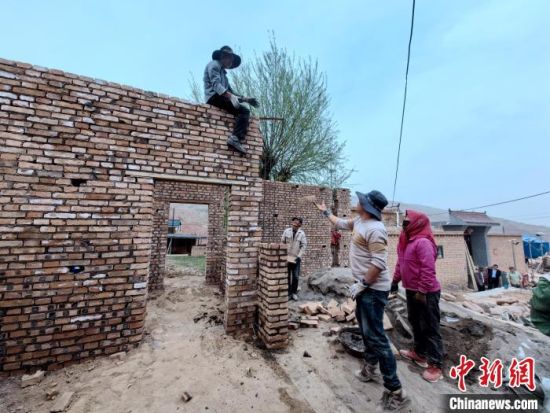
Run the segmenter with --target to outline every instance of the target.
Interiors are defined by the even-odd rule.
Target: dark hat
[[[220,50],[215,50],[212,54],[212,59],[215,60],[220,60],[223,55],[232,55],[233,57],[233,63],[230,69],[233,69],[237,67],[241,64],[241,57],[233,52],[231,48],[228,46],[224,46],[219,49]]]
[[[366,194],[356,192],[359,202],[362,208],[367,212],[373,216],[380,221],[382,217],[382,210],[388,205],[388,201],[384,195],[380,191],[374,190]]]

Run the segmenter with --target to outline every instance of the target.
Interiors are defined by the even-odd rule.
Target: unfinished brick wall
[[[466,248],[462,232],[452,232],[434,231],[434,236],[437,245],[443,246],[444,258],[437,259],[436,263],[437,275],[442,287],[457,286],[466,288],[467,284],[466,255]],[[388,265],[391,272],[393,274],[397,260],[397,254],[396,250],[400,231],[395,228],[388,228],[389,240],[389,246]]]
[[[169,180],[199,184],[222,185],[229,190],[225,284],[226,298],[225,331],[249,330],[253,327],[256,305],[257,247],[261,239],[258,221],[259,204],[262,199],[262,182],[258,179],[262,141],[256,122],[252,123],[246,145],[249,155],[242,157],[229,150],[226,144],[234,119],[223,112],[207,105],[194,105],[178,99],[112,83],[0,59],[0,257],[0,372],[28,370],[38,367],[53,369],[75,360],[125,350],[142,340],[153,235],[154,191],[157,182]]]
[[[223,222],[224,216],[224,202],[227,188],[221,185],[198,184],[174,181],[155,181],[154,194],[152,251],[151,249],[149,286],[150,290],[162,289],[166,263],[167,239],[168,230],[169,208],[171,203],[195,203],[208,205],[208,242],[206,248],[206,283],[219,283],[225,262],[223,254],[226,235]]]
[[[272,244],[262,243],[260,247],[259,264],[258,291],[258,334],[268,349],[279,349],[288,346],[288,323],[289,319],[288,300],[288,282],[286,254],[286,246],[283,244]]]
[[[515,256],[515,264],[519,272],[527,272],[527,266],[525,262],[525,256],[523,248],[522,235],[495,234],[495,235],[487,235],[489,258],[489,265],[497,264],[501,270],[508,272],[510,266],[514,266],[514,254]],[[520,243],[517,245],[512,245],[513,240]]]
[[[262,228],[262,241],[266,243],[279,243],[284,230],[290,226],[292,217],[303,217],[303,229],[306,234],[308,245],[306,252],[302,260],[302,274],[306,275],[321,268],[332,267],[332,255],[330,246],[331,236],[331,224],[310,201],[303,199],[308,196],[314,196],[318,201],[322,201],[341,217],[349,217],[350,213],[349,206],[349,190],[336,190],[336,198],[338,202],[338,211],[334,207],[335,196],[330,188],[281,182],[264,181],[263,201],[260,207],[260,221]],[[343,261],[348,254],[349,234],[345,234],[342,240],[343,247],[341,255]]]

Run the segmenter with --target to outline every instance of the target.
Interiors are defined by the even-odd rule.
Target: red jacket
[[[442,290],[436,275],[436,268],[435,264],[437,255],[437,249],[433,243],[428,239],[424,238],[413,238],[408,243],[403,253],[398,252],[398,261],[395,269],[393,281],[395,283],[402,281],[405,289],[416,291],[423,293],[436,292]]]

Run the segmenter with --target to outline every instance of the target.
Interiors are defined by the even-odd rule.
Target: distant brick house
[[[515,266],[521,271],[526,271],[523,249],[516,243],[521,239],[521,235],[515,234],[488,234],[491,228],[500,224],[489,217],[485,213],[449,210],[448,219],[432,222],[436,243],[438,247],[438,258],[436,263],[438,276],[443,287],[454,286],[465,288],[468,284],[468,274],[466,260],[467,252],[471,255],[476,266],[487,266],[497,263],[501,269],[507,271],[509,266]],[[389,256],[388,261],[391,271],[395,266],[397,256],[396,251],[398,238],[401,230],[400,226],[404,216],[404,212],[395,208],[388,208],[384,211],[383,218],[389,233]]]

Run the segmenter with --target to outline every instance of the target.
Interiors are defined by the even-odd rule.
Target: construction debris
[[[30,375],[23,375],[21,381],[21,387],[23,388],[40,383],[44,377],[45,373],[45,372],[41,370],[37,370],[34,374]]]
[[[324,296],[329,293],[333,293],[339,296],[347,297],[349,293],[349,286],[356,282],[355,278],[353,277],[349,268],[338,268],[327,268],[314,272],[308,279],[308,284],[312,290],[321,292]]]
[[[192,396],[187,392],[183,392],[182,396],[182,400],[186,403],[190,401],[192,398]]]
[[[305,316],[300,319],[300,323],[301,325],[305,325],[307,327],[317,327],[319,322],[319,318],[316,316]]]
[[[459,303],[464,307],[481,314],[492,316],[501,319],[509,321],[513,321],[523,325],[531,326],[530,316],[531,311],[530,306],[530,300],[532,295],[531,290],[514,288],[507,289],[501,288],[497,288],[481,292],[464,294],[464,302]]]
[[[453,302],[457,300],[457,298],[452,294],[444,292],[441,293],[441,298],[447,301]]]
[[[50,410],[51,413],[60,413],[66,411],[70,405],[72,400],[75,393],[73,392],[65,392],[59,397],[57,399],[54,405]]]
[[[332,298],[325,306],[322,302],[308,302],[297,305],[300,312],[304,314],[295,321],[291,321],[291,325],[292,323],[309,327],[317,327],[320,320],[321,321],[328,322],[333,320],[337,322],[351,322],[355,320],[355,314],[356,304],[354,300],[348,299],[341,304]],[[294,324],[289,328],[295,329]]]
[[[465,308],[481,314],[485,313],[485,312],[482,307],[474,303],[470,302],[462,302],[461,305]]]

